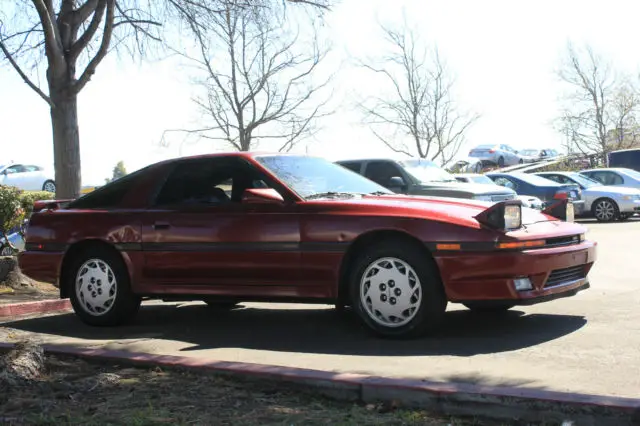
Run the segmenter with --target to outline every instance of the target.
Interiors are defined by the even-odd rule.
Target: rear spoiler
[[[39,212],[43,210],[55,210],[66,207],[70,202],[74,201],[74,199],[62,199],[60,200],[39,200],[34,202],[33,213]]]
[[[549,206],[541,212],[543,213],[556,218],[562,221],[573,222],[574,220],[574,208],[573,204],[570,200],[566,199],[562,199],[557,202]]]

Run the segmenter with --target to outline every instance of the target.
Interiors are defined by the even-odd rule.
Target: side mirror
[[[244,191],[242,198],[242,204],[283,204],[284,200],[282,196],[275,190],[271,188],[249,188]]]
[[[405,182],[403,178],[398,176],[394,176],[389,179],[388,186],[391,187],[397,187],[401,188],[405,186]]]

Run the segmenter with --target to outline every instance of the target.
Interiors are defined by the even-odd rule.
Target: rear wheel
[[[503,157],[501,157],[503,156],[499,157],[498,162],[499,163],[497,163],[500,168],[501,166],[501,168],[505,166],[505,161]]]
[[[619,215],[619,210],[617,204],[613,200],[606,198],[602,198],[597,200],[593,204],[592,209],[592,213],[597,220],[601,222],[609,222],[615,220]]]
[[[417,250],[409,244],[397,241],[389,241],[376,244],[362,253],[353,265],[350,275],[350,288],[351,306],[365,325],[378,335],[391,338],[407,338],[416,337],[436,329],[443,318],[447,303],[446,297],[436,267],[422,250]]]
[[[55,193],[56,191],[56,187],[55,183],[51,180],[47,180],[43,185],[43,186],[42,190],[45,191]]]
[[[476,302],[469,302],[462,304],[467,308],[475,312],[486,313],[495,313],[504,312],[516,306],[514,303],[502,302],[485,302],[480,301]]]
[[[123,324],[132,320],[138,312],[141,302],[141,298],[132,292],[128,271],[122,259],[118,253],[108,248],[95,246],[88,248],[72,259],[70,268],[65,278],[72,305],[77,316],[85,323],[96,326],[113,326]]]

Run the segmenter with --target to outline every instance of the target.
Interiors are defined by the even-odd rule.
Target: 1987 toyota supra
[[[134,318],[143,297],[171,300],[200,300],[222,309],[243,301],[334,303],[337,307],[351,306],[366,326],[380,335],[390,337],[416,336],[437,328],[448,302],[462,303],[470,309],[499,310],[570,296],[589,287],[587,275],[596,258],[596,243],[585,239],[585,229],[571,220],[571,205],[564,201],[545,213],[522,207],[518,199],[496,203],[456,199],[416,197],[395,194],[348,169],[321,158],[289,154],[232,153],[181,158],[154,164],[120,179],[75,200],[38,202],[27,228],[25,250],[18,259],[23,272],[37,280],[57,283],[62,298],[69,297],[77,315],[91,325],[118,325]]]

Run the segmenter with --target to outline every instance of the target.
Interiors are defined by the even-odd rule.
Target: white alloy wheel
[[[417,274],[411,266],[404,261],[394,257],[384,257],[373,261],[365,270],[360,281],[360,298],[365,311],[370,318],[380,325],[387,327],[400,327],[410,322],[418,312],[422,301],[422,287]]]
[[[56,192],[56,188],[55,183],[51,181],[46,181],[43,187],[43,191],[51,192],[54,193]]]
[[[615,207],[611,201],[604,199],[599,201],[598,201],[595,207],[595,214],[596,218],[602,221],[610,221],[614,219],[615,213]]]
[[[75,288],[77,298],[84,311],[93,316],[100,316],[105,314],[110,311],[114,304],[117,293],[117,282],[115,274],[109,265],[101,259],[88,259],[79,269],[76,277]]]
[[[14,253],[12,248],[9,246],[3,246],[0,252],[1,257],[2,256],[13,256]]]

